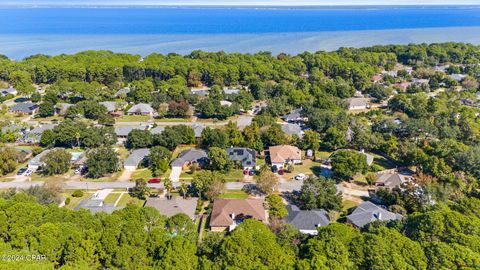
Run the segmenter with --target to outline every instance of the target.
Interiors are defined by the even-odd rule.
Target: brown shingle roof
[[[288,145],[280,145],[276,146],[273,146],[269,147],[270,157],[271,162],[275,163],[279,163],[284,162],[287,160],[300,160],[301,158],[301,152],[297,147]]]
[[[214,201],[214,203],[210,223],[210,227],[227,227],[233,224],[232,213],[237,217],[241,215],[253,218],[261,221],[265,221],[266,217],[265,210],[263,206],[263,199],[246,199],[242,200],[236,199],[218,199]]]

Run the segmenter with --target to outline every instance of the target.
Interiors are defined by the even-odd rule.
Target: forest
[[[480,110],[477,105],[480,75],[480,46],[459,43],[376,46],[366,48],[344,48],[331,52],[273,55],[267,52],[248,54],[195,51],[187,55],[169,54],[134,55],[104,51],[88,51],[70,55],[34,55],[17,62],[0,56],[0,82],[12,85],[22,94],[38,100],[46,115],[61,101],[73,104],[66,113],[64,122],[42,136],[40,146],[77,147],[93,148],[96,160],[109,156],[115,139],[111,126],[116,122],[97,102],[113,100],[118,89],[128,86],[131,92],[118,98],[131,103],[149,102],[156,111],[168,104],[167,115],[182,116],[189,105],[194,106],[200,117],[224,120],[249,108],[253,102],[265,102],[266,106],[242,132],[232,122],[221,129],[205,128],[199,145],[205,149],[241,146],[261,151],[272,145],[287,143],[306,149],[333,151],[347,149],[362,149],[388,157],[398,165],[415,169],[415,184],[404,189],[379,190],[376,201],[405,216],[404,220],[387,223],[373,223],[361,230],[339,221],[320,228],[318,236],[307,236],[280,221],[266,225],[250,219],[228,234],[209,233],[199,243],[195,224],[186,216],[163,217],[154,209],[131,205],[110,215],[102,213],[93,215],[86,211],[73,211],[58,207],[34,194],[3,192],[0,201],[0,254],[45,254],[47,261],[1,261],[0,269],[320,269],[480,269]],[[187,126],[167,127],[160,135],[138,132],[127,140],[126,146],[130,149],[154,146],[161,157],[168,156],[178,144],[195,142],[193,130]],[[296,108],[301,108],[301,115],[308,118],[304,138],[284,135],[275,120]],[[345,99],[353,97],[357,90],[387,105],[383,108],[354,114],[349,112]],[[336,182],[349,181],[354,173],[377,170],[356,162],[346,170],[337,170],[333,176]],[[0,156],[0,173],[11,171],[11,153],[5,149]],[[429,79],[427,84],[400,89],[398,83],[416,79]],[[210,86],[208,99],[192,95],[190,88]],[[396,77],[384,75],[380,84],[371,79],[383,71],[399,70]],[[228,95],[220,91],[225,87],[241,87],[239,95]],[[34,85],[45,87],[45,96],[36,98]],[[455,81],[449,75],[459,73],[467,75],[462,81]],[[78,115],[106,126],[81,122]],[[219,104],[225,99],[233,103],[229,110]],[[0,134],[0,142],[11,141],[9,134]],[[447,64],[446,73],[434,68]],[[340,154],[335,159],[351,158]]]

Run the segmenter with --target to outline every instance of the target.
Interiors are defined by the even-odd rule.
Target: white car
[[[30,176],[33,172],[33,171],[29,169],[29,170],[26,171],[25,176]]]
[[[306,179],[306,175],[302,173],[299,174],[294,177],[295,180],[302,181]]]

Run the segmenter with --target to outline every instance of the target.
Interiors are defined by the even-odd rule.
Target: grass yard
[[[359,204],[357,202],[350,200],[345,200],[343,201],[342,212],[347,213],[348,213],[348,211],[354,207],[355,207]]]
[[[85,199],[90,197],[93,193],[87,192],[83,192],[83,196],[81,197],[72,197],[73,191],[73,190],[70,192],[62,194],[65,198],[70,198],[70,203],[67,205],[65,205],[65,208],[73,210],[81,201]]]
[[[116,122],[145,122],[151,120],[151,116],[149,115],[124,115],[115,119]]]
[[[36,172],[30,175],[31,181],[62,181],[67,180],[74,175],[74,171],[73,170],[69,170],[66,174],[60,175],[58,175],[46,176]]]
[[[327,159],[331,156],[332,152],[322,151],[316,151],[315,153],[315,157],[318,159]]]
[[[111,193],[104,199],[104,203],[107,204],[107,203],[110,204],[114,204],[120,196],[123,193]],[[125,193],[124,196],[126,195]]]
[[[373,164],[377,165],[382,170],[384,170],[396,168],[396,166],[393,162],[382,156],[376,154],[372,154],[374,155],[374,159]]]
[[[225,190],[219,197],[219,198],[226,199],[247,199],[249,196],[245,191],[241,190]]]
[[[140,207],[144,207],[143,206],[145,202],[145,201],[131,196],[131,195],[127,193],[122,196],[117,206],[125,206],[128,204],[134,204]]]
[[[153,120],[158,123],[165,122],[169,123],[172,122],[190,122],[191,120],[191,118],[162,118],[158,119]]]
[[[133,172],[131,176],[131,178],[134,182],[134,180],[139,178],[147,180],[151,179],[153,177],[152,174],[151,170],[147,168],[143,168],[145,169],[139,169]]]
[[[119,171],[107,176],[96,179],[92,178],[89,178],[85,177],[81,179],[84,181],[101,182],[111,182],[115,181],[119,178],[122,173],[122,171]]]
[[[294,169],[292,173],[289,173],[285,172],[283,176],[286,179],[292,179],[292,178],[300,173],[302,173],[308,176],[309,175],[315,175],[317,176],[321,174],[321,166],[320,168],[321,163],[312,161],[313,160],[304,160],[303,159],[302,164],[294,165]]]
[[[227,181],[231,182],[242,181],[244,176],[243,174],[243,170],[241,169],[232,169],[227,173],[225,177]]]

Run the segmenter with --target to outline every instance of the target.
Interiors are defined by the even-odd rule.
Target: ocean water
[[[288,8],[230,7],[155,7],[141,8],[137,7],[69,8],[0,8],[0,53],[13,58],[20,58],[36,53],[56,54],[61,53],[70,53],[87,49],[110,49],[116,51],[144,54],[155,52],[166,53],[170,52],[187,53],[194,49],[213,50],[223,50],[231,52],[253,52],[261,50],[269,50],[275,53],[283,52],[294,53],[306,51],[333,50],[339,47],[349,47],[368,46],[377,44],[458,41],[480,43],[480,6],[455,7],[451,6],[438,6],[436,7],[335,7]]]

